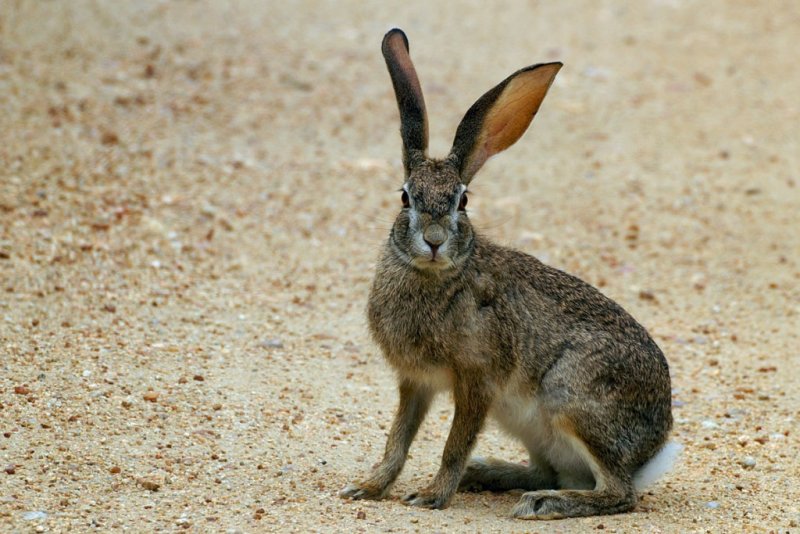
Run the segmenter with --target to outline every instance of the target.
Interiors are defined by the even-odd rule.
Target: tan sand
[[[2,0],[0,4],[0,498],[0,532],[174,531],[217,532],[568,532],[593,530],[667,532],[796,531],[800,522],[798,335],[800,308],[800,71],[797,67],[800,15],[794,2],[577,2],[442,3],[202,1],[127,2]],[[340,487],[364,474],[379,457],[396,400],[393,376],[367,335],[363,311],[377,253],[398,208],[402,176],[397,112],[378,44],[393,23],[406,29],[428,103],[433,155],[445,155],[462,112],[482,93],[522,65],[558,59],[566,63],[532,127],[519,143],[487,166],[472,185],[471,218],[487,234],[598,285],[648,327],[667,355],[673,372],[675,438],[686,446],[679,466],[646,493],[633,514],[536,523],[508,519],[518,495],[458,494],[446,511],[404,507],[397,497],[422,485],[435,473],[452,412],[448,398],[439,399],[412,449],[412,457],[386,502],[348,502],[336,497]],[[523,460],[523,449],[490,425],[479,440],[478,454]]]

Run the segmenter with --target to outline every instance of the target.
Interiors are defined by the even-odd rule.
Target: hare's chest
[[[469,296],[467,290],[444,291],[428,294],[412,287],[395,287],[391,284],[383,285],[379,277],[373,287],[367,309],[368,320],[371,331],[380,345],[388,344],[400,349],[433,352],[449,348],[464,334],[465,327],[470,323],[471,311]]]

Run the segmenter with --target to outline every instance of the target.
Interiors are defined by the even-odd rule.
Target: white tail
[[[652,484],[669,471],[674,465],[684,446],[676,442],[669,442],[662,447],[660,451],[634,474],[633,481],[635,487],[637,491],[641,491]]]

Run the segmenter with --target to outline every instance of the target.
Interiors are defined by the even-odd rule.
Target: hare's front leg
[[[455,413],[451,429],[445,446],[439,471],[431,483],[420,491],[407,495],[403,499],[406,503],[415,506],[437,509],[446,507],[457,489],[471,451],[486,418],[491,402],[489,390],[483,382],[483,377],[477,373],[473,376],[458,376],[454,389]]]
[[[430,389],[407,380],[401,380],[399,387],[399,405],[386,443],[384,457],[378,465],[364,481],[348,485],[339,493],[342,498],[364,499],[379,499],[383,497],[402,469],[406,459],[409,448],[429,408],[433,393]]]

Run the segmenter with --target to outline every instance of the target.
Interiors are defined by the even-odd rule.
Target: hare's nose
[[[439,247],[446,239],[446,231],[440,224],[431,224],[424,230],[423,238],[426,243],[431,249],[433,255],[435,256]]]

